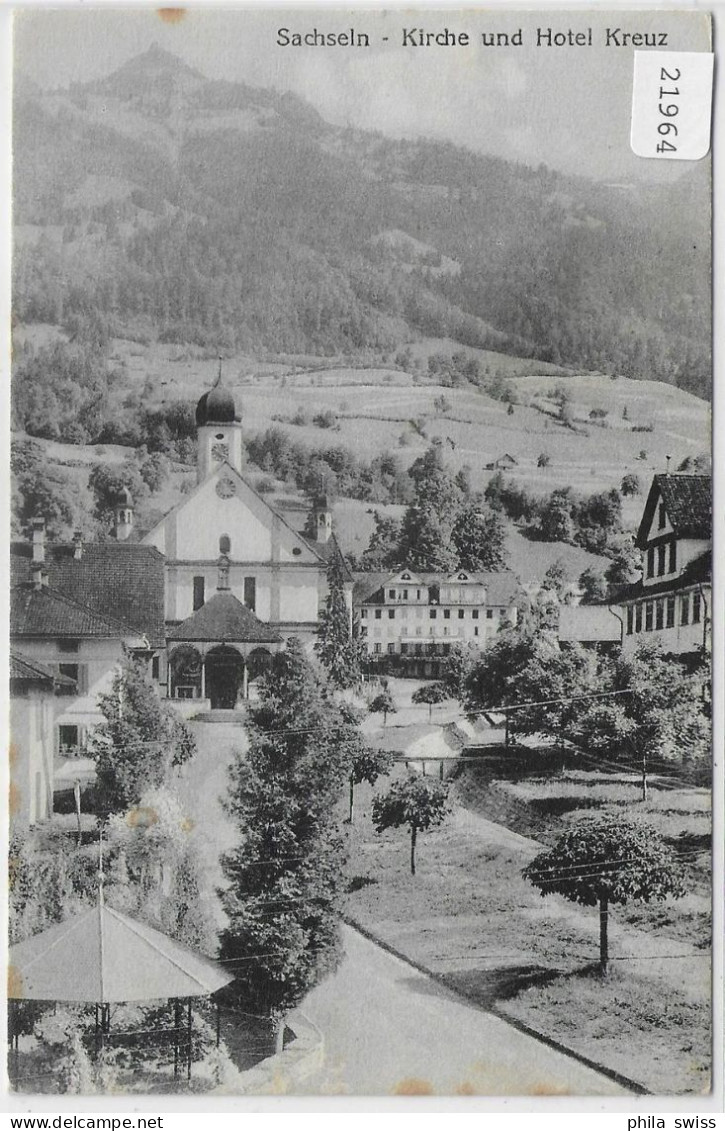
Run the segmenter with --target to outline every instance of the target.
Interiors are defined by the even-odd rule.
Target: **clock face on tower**
[[[216,485],[216,491],[220,498],[230,498],[236,493],[236,485],[234,481],[228,478],[221,478]]]
[[[229,453],[229,449],[228,444],[222,442],[218,442],[212,445],[211,452],[212,458],[217,462],[222,462],[228,459]]]

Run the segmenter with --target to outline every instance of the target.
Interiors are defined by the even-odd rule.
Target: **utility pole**
[[[648,794],[647,769],[646,751],[643,749],[642,760],[642,801],[646,803]]]

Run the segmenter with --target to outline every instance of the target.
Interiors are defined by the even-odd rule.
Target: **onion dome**
[[[219,373],[217,379],[212,389],[202,395],[196,407],[196,426],[203,426],[209,424],[227,424],[237,420],[236,410],[234,398],[231,392],[222,382],[221,363],[220,358]]]

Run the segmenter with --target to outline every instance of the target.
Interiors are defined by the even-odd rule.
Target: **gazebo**
[[[95,1050],[99,1053],[109,1037],[111,1006],[116,1004],[167,999],[174,1002],[174,1072],[178,1074],[182,1044],[186,1046],[187,1078],[191,1075],[192,1051],[192,999],[211,995],[234,980],[220,965],[153,928],[105,905],[101,886],[97,907],[54,926],[11,947],[9,953],[8,998],[12,1001],[23,1000],[86,1003],[95,1005]],[[18,1034],[13,1025],[13,1013],[10,1009],[10,1045],[18,1048]],[[182,1041],[183,1025],[183,1001],[186,1001],[186,1040]]]

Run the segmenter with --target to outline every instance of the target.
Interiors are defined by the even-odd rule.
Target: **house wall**
[[[686,654],[710,647],[710,636],[711,592],[709,587],[697,587],[669,596],[674,598],[674,625],[667,627],[667,594],[622,605],[619,610],[624,622],[624,632],[622,640],[622,648],[625,653],[632,652],[645,640],[657,640],[665,651],[675,654]],[[664,623],[662,628],[657,627],[657,605],[661,607],[661,615]],[[650,617],[652,627],[648,629],[647,605],[651,608]],[[699,611],[695,606],[699,597]],[[638,619],[637,605],[640,609]]]
[[[10,699],[10,750],[9,761],[10,788],[9,805],[11,826],[26,827],[46,818],[52,813],[53,799],[52,787],[53,773],[55,699],[52,693],[37,687],[30,687],[25,694],[13,693]]]
[[[478,605],[420,605],[415,601],[410,606],[398,605],[361,605],[356,609],[369,654],[419,654],[424,651],[424,645],[450,646],[454,644],[472,643],[483,648],[498,631],[502,624],[516,624],[517,607]]]

